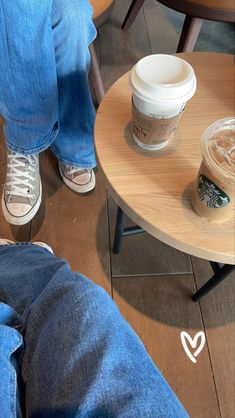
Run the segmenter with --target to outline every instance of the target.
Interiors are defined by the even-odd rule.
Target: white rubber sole
[[[51,253],[54,254],[54,253],[51,247],[46,243],[42,241],[36,241],[31,244],[36,245],[42,247],[46,249]]]
[[[60,165],[59,168],[60,174],[63,180],[63,181],[69,188],[77,193],[84,194],[88,192],[89,192],[95,188],[96,183],[94,171],[92,169],[91,179],[88,184],[82,185],[78,185],[75,183],[67,179],[63,174],[61,170]]]
[[[19,226],[24,225],[31,221],[36,214],[41,204],[42,196],[42,189],[41,178],[40,181],[40,187],[39,196],[38,200],[34,206],[31,211],[30,211],[25,215],[21,217],[16,217],[10,214],[7,209],[5,203],[3,194],[2,197],[2,210],[5,218],[7,222],[11,223],[10,224]]]
[[[5,245],[3,246],[13,244],[16,242],[6,239],[4,239],[0,238],[0,246]]]

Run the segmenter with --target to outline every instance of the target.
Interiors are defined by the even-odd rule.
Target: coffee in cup
[[[194,185],[192,197],[192,205],[195,211],[198,215],[211,221],[222,222],[230,219],[234,217],[235,173],[235,118],[227,118],[217,121],[208,127],[203,136],[201,144],[202,160],[197,179]]]
[[[182,115],[187,101],[194,95],[196,88],[196,79],[193,68],[184,60],[175,56],[160,54],[148,56],[140,60],[133,68],[130,75],[130,83],[133,91],[132,100],[132,110],[133,136],[136,143],[140,146],[148,150],[156,150],[166,146],[173,137],[179,124]]]

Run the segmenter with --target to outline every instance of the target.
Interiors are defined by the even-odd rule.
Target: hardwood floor
[[[234,361],[235,346],[234,335],[234,278],[230,277],[209,295],[199,303],[193,303],[189,296],[211,276],[211,269],[208,262],[194,258],[168,247],[147,234],[124,238],[122,250],[119,255],[113,255],[112,248],[116,207],[111,198],[107,199],[105,190],[97,173],[97,186],[94,192],[87,196],[79,196],[69,190],[60,179],[55,158],[48,150],[40,156],[43,185],[43,203],[39,212],[31,223],[23,227],[13,227],[7,224],[0,211],[0,235],[17,241],[40,240],[48,242],[53,248],[55,253],[70,262],[73,270],[78,270],[102,286],[113,296],[123,315],[139,335],[152,358],[179,397],[192,418],[231,418],[235,416],[233,395],[235,385],[234,378],[235,374]],[[154,0],[147,0],[131,29],[127,33],[120,29],[125,14],[130,4],[130,0],[116,0],[116,4],[109,20],[101,27],[96,41],[105,88],[108,89],[117,78],[130,69],[137,60],[150,53],[174,53],[177,44],[178,35],[162,9]],[[180,331],[187,331],[192,338],[199,331],[204,331],[206,335],[206,344],[195,364],[187,357],[180,340]],[[6,161],[3,134],[1,134],[0,149],[0,173],[1,185],[4,181]]]

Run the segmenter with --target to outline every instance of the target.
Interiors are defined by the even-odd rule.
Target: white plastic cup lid
[[[175,56],[162,54],[154,54],[146,57],[140,60],[133,68],[130,75],[130,82],[133,92],[140,98],[148,101],[152,103],[166,102],[187,102],[194,94],[196,90],[196,79],[194,71],[191,65],[181,58]]]

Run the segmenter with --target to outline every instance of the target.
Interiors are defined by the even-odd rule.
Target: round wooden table
[[[129,86],[129,72],[120,78],[108,91],[98,111],[95,127],[95,144],[97,156],[98,167],[109,193],[117,204],[134,222],[156,238],[169,245],[184,252],[207,260],[230,264],[235,264],[235,254],[234,221],[218,224],[202,219],[194,213],[190,203],[192,185],[196,177],[201,162],[200,147],[201,136],[207,127],[215,121],[223,118],[233,116],[234,112],[234,77],[233,56],[219,53],[186,53],[178,55],[188,61],[194,68],[198,84],[196,94],[187,105],[175,138],[171,145],[159,151],[144,151],[137,146],[132,138],[131,129],[131,90]]]

